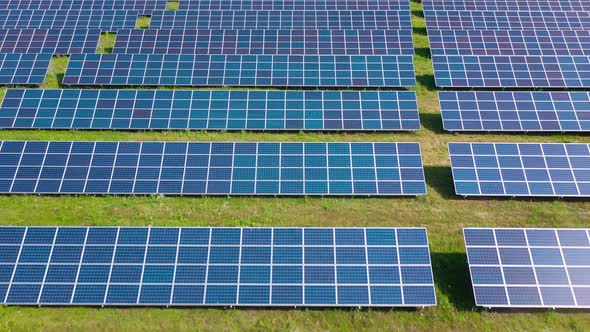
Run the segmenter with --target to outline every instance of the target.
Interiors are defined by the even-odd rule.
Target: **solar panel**
[[[393,30],[411,28],[411,22],[410,10],[401,11],[343,11],[309,10],[305,11],[297,10],[250,10],[244,11],[222,10],[189,10],[180,10],[176,11],[154,11],[151,17],[150,28],[157,29],[389,29]]]
[[[411,29],[399,30],[202,30],[134,29],[118,31],[113,53],[141,54],[237,54],[254,55],[258,54],[323,55],[414,55]]]
[[[485,307],[568,308],[590,308],[590,299],[589,277],[590,273],[590,250],[589,233],[587,229],[520,228],[464,228],[464,235],[476,304]]]
[[[488,0],[484,1],[472,0],[448,0],[440,1],[424,0],[422,2],[424,10],[459,10],[482,11],[586,11],[590,10],[590,3],[584,0],[561,0],[557,1],[551,0]]]
[[[442,87],[564,87],[573,88],[580,87],[590,87],[590,57],[586,56],[432,56],[436,86]]]
[[[0,53],[47,53],[63,55],[77,53],[95,53],[96,51],[101,32],[97,29],[30,29],[0,29]]]
[[[43,83],[51,61],[52,54],[6,54],[0,53],[0,85],[39,85]]]
[[[569,197],[590,197],[590,144],[576,143],[549,143],[545,144],[529,143],[449,143],[449,149],[456,194],[466,196],[546,196]]]
[[[116,54],[72,54],[63,81],[64,85],[91,85],[176,86],[359,86],[415,86],[415,77],[412,56],[348,56],[250,55],[198,55]]]
[[[314,143],[152,142],[81,142],[3,141],[0,147],[0,193],[75,194],[127,194],[216,195],[334,195],[356,196],[421,195],[426,193],[419,143]]]
[[[112,0],[45,0],[41,1],[37,0],[0,0],[0,9],[36,10],[87,10],[136,10],[143,15],[149,14],[154,10],[165,10],[167,1],[165,0],[126,0],[122,1]]]
[[[303,1],[291,0],[259,0],[255,1],[251,0],[202,0],[198,1],[179,1],[179,10],[410,10],[410,6],[409,1],[393,0],[307,0]]]
[[[134,130],[157,129],[248,130],[366,130],[374,131],[419,130],[420,124],[415,91],[244,91],[234,90],[230,91],[112,90],[38,90],[9,89],[6,94],[0,108],[0,128],[109,129],[129,129]]]
[[[4,305],[78,305],[201,306],[225,306],[420,307],[436,305],[427,234],[425,228],[226,228],[150,227],[0,227],[0,269],[0,294]]]
[[[508,91],[488,92],[465,92],[440,91],[439,96],[444,129],[450,131],[522,131],[583,132],[590,131],[590,92],[512,92]]]
[[[590,31],[574,30],[561,31],[557,30],[550,31],[546,30],[508,30],[504,31],[498,30],[430,30],[428,34],[430,43],[431,55],[526,55],[549,56],[561,55],[580,56],[590,56]]]
[[[428,30],[442,30],[446,29],[471,30],[588,30],[590,26],[590,11],[585,11],[560,12],[558,11],[467,11],[463,10],[451,11],[433,11],[425,10],[424,14]]]
[[[14,10],[0,10],[0,28],[7,29],[32,29],[45,28],[49,29],[96,28],[105,31],[113,31],[124,28],[130,29],[135,27],[138,15],[137,11],[106,10],[102,11],[82,10]]]

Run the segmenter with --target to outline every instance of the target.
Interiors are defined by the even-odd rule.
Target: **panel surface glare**
[[[425,228],[248,228],[70,227],[0,227],[0,295],[4,304],[23,305],[231,306],[378,307],[412,307],[433,306],[436,302],[427,236]]]
[[[158,194],[183,195],[335,195],[358,196],[421,195],[427,193],[419,143],[328,143],[164,142],[83,142],[3,141],[0,147],[0,193],[78,194],[135,194],[139,195]]]
[[[590,308],[590,241],[587,229],[557,229],[547,228],[543,229],[491,228],[464,228],[464,236],[476,304],[483,307],[520,307],[535,308],[539,307],[556,308]]]

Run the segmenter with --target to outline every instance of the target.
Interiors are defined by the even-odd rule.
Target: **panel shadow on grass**
[[[472,311],[476,309],[467,262],[467,258],[465,253],[435,253],[431,253],[433,274],[435,283],[439,292],[443,294],[448,300],[450,304],[460,311]]]
[[[437,112],[438,113],[420,113],[420,120],[423,127],[430,130],[431,131],[438,134],[443,134],[447,133],[444,129],[442,121],[441,114]]]
[[[413,27],[412,30],[414,34],[423,35],[421,36],[426,36],[427,34],[427,28],[425,27]]]
[[[416,75],[416,80],[419,86],[429,91],[435,91],[436,89],[435,80],[434,75],[427,74],[425,75]]]
[[[425,177],[426,183],[428,187],[433,189],[443,197],[443,198],[451,200],[455,200],[460,198],[455,193],[452,176],[451,169],[450,167],[436,166],[424,166]]]

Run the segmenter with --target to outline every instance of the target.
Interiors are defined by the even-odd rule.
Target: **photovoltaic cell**
[[[37,29],[41,28],[54,29],[74,29],[90,28],[100,29],[103,31],[113,31],[124,28],[129,29],[134,28],[139,14],[137,11],[106,10],[100,11],[94,10],[57,10],[53,9],[41,10],[25,10],[12,9],[8,10],[0,10],[0,28],[5,29]]]
[[[590,131],[590,92],[512,92],[508,91],[488,92],[465,92],[440,91],[439,98],[444,129],[450,131],[516,131],[535,132],[539,131],[562,132],[583,132]]]
[[[183,30],[155,29],[118,30],[113,53],[146,54],[236,54],[253,55],[257,54],[312,55],[410,55],[414,54],[411,29],[399,30]]]
[[[538,307],[559,308],[590,308],[590,243],[587,229],[560,229],[546,228],[540,229],[496,228],[464,228],[464,235],[476,305],[484,307],[523,307],[534,308]]]
[[[70,227],[0,227],[0,286],[1,303],[11,305],[169,306],[228,306],[383,307],[419,307],[436,305],[428,242],[425,228],[252,228]],[[408,243],[407,238],[417,240]]]
[[[342,11],[316,10],[229,10],[178,10],[176,11],[154,11],[151,17],[150,28],[155,29],[389,29],[394,30],[411,28],[410,10],[396,11],[364,11],[360,10]]]
[[[308,0],[304,1],[290,0],[260,0],[256,1],[250,0],[203,0],[199,1],[179,1],[179,10],[275,10],[369,10],[410,10],[410,6],[408,1],[372,0],[341,0],[337,1],[333,0]]]
[[[95,53],[101,33],[99,29],[4,29],[0,29],[0,53],[45,53],[65,55],[76,53]]]
[[[578,143],[542,143],[449,143],[449,149],[456,194],[464,196],[527,196],[590,197],[590,144]]]
[[[475,11],[459,10],[447,11],[443,10],[437,11],[425,10],[424,14],[428,30],[443,30],[447,29],[456,30],[588,30],[590,26],[590,11],[573,11],[569,12],[551,11]]]
[[[565,87],[570,88],[590,86],[590,57],[586,56],[432,56],[436,85],[442,87]]]
[[[7,85],[39,85],[43,83],[51,61],[52,54],[4,54],[0,53],[0,84]]]
[[[441,1],[423,0],[423,6],[424,10],[450,10],[455,11],[459,10],[480,11],[586,11],[590,10],[590,5],[587,1],[581,0],[561,0],[557,1],[549,0],[488,0],[484,1],[472,0],[447,0]]]
[[[143,15],[151,13],[154,10],[165,10],[167,0],[126,0],[122,1],[112,0],[46,0],[41,1],[35,0],[0,0],[0,9],[36,10],[90,10],[94,11],[111,10],[135,10]]]
[[[419,130],[420,124],[415,91],[249,91],[233,91],[111,90],[35,90],[9,89],[5,95],[0,112],[0,128],[109,129],[129,129],[134,130],[157,129],[258,130],[382,130],[386,131],[403,130]]]
[[[553,31],[543,30],[508,30],[504,31],[498,30],[430,30],[428,34],[430,43],[431,55],[528,55],[547,56],[564,55],[575,56],[590,56],[590,31],[576,30]]]
[[[250,55],[216,55],[102,54],[73,54],[70,59],[63,81],[64,85],[107,85],[158,86],[341,86],[415,86],[415,77],[412,56],[350,56]]]
[[[78,194],[124,194],[219,195],[340,195],[367,196],[406,195],[413,196],[425,194],[426,190],[419,143],[310,143],[156,142],[79,142],[3,141],[0,147],[0,193]]]

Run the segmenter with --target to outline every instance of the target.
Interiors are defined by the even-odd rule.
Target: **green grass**
[[[178,1],[168,1],[166,5],[166,10],[171,10],[173,11],[178,10],[179,6],[179,5]]]
[[[101,33],[96,53],[103,54],[108,53],[112,53],[115,43],[116,37],[116,33],[112,33],[108,32],[110,33]],[[149,22],[148,25],[149,27]]]
[[[148,29],[150,25],[151,16],[139,16],[136,23],[136,28],[139,29]]]
[[[418,198],[354,198],[164,197],[94,197],[0,196],[4,224],[34,225],[130,225],[189,226],[193,225],[228,226],[424,226],[428,228],[439,306],[416,311],[334,310],[236,310],[232,309],[56,308],[0,307],[0,330],[201,330],[291,331],[324,330],[365,331],[475,330],[492,331],[590,331],[590,317],[584,314],[547,312],[530,313],[508,312],[497,313],[478,309],[474,306],[460,228],[467,226],[484,226],[587,227],[590,219],[590,202],[571,200],[525,200],[491,199],[465,200],[454,195],[446,145],[451,141],[590,142],[590,136],[566,135],[462,135],[443,132],[424,26],[419,4],[412,2],[415,44],[416,48],[415,65],[418,78],[417,92],[423,129],[415,133],[365,133],[337,134],[301,133],[191,132],[30,131],[0,131],[0,139],[77,140],[157,140],[270,141],[416,141],[421,142],[429,194]],[[67,58],[55,58],[45,88],[56,88]]]

